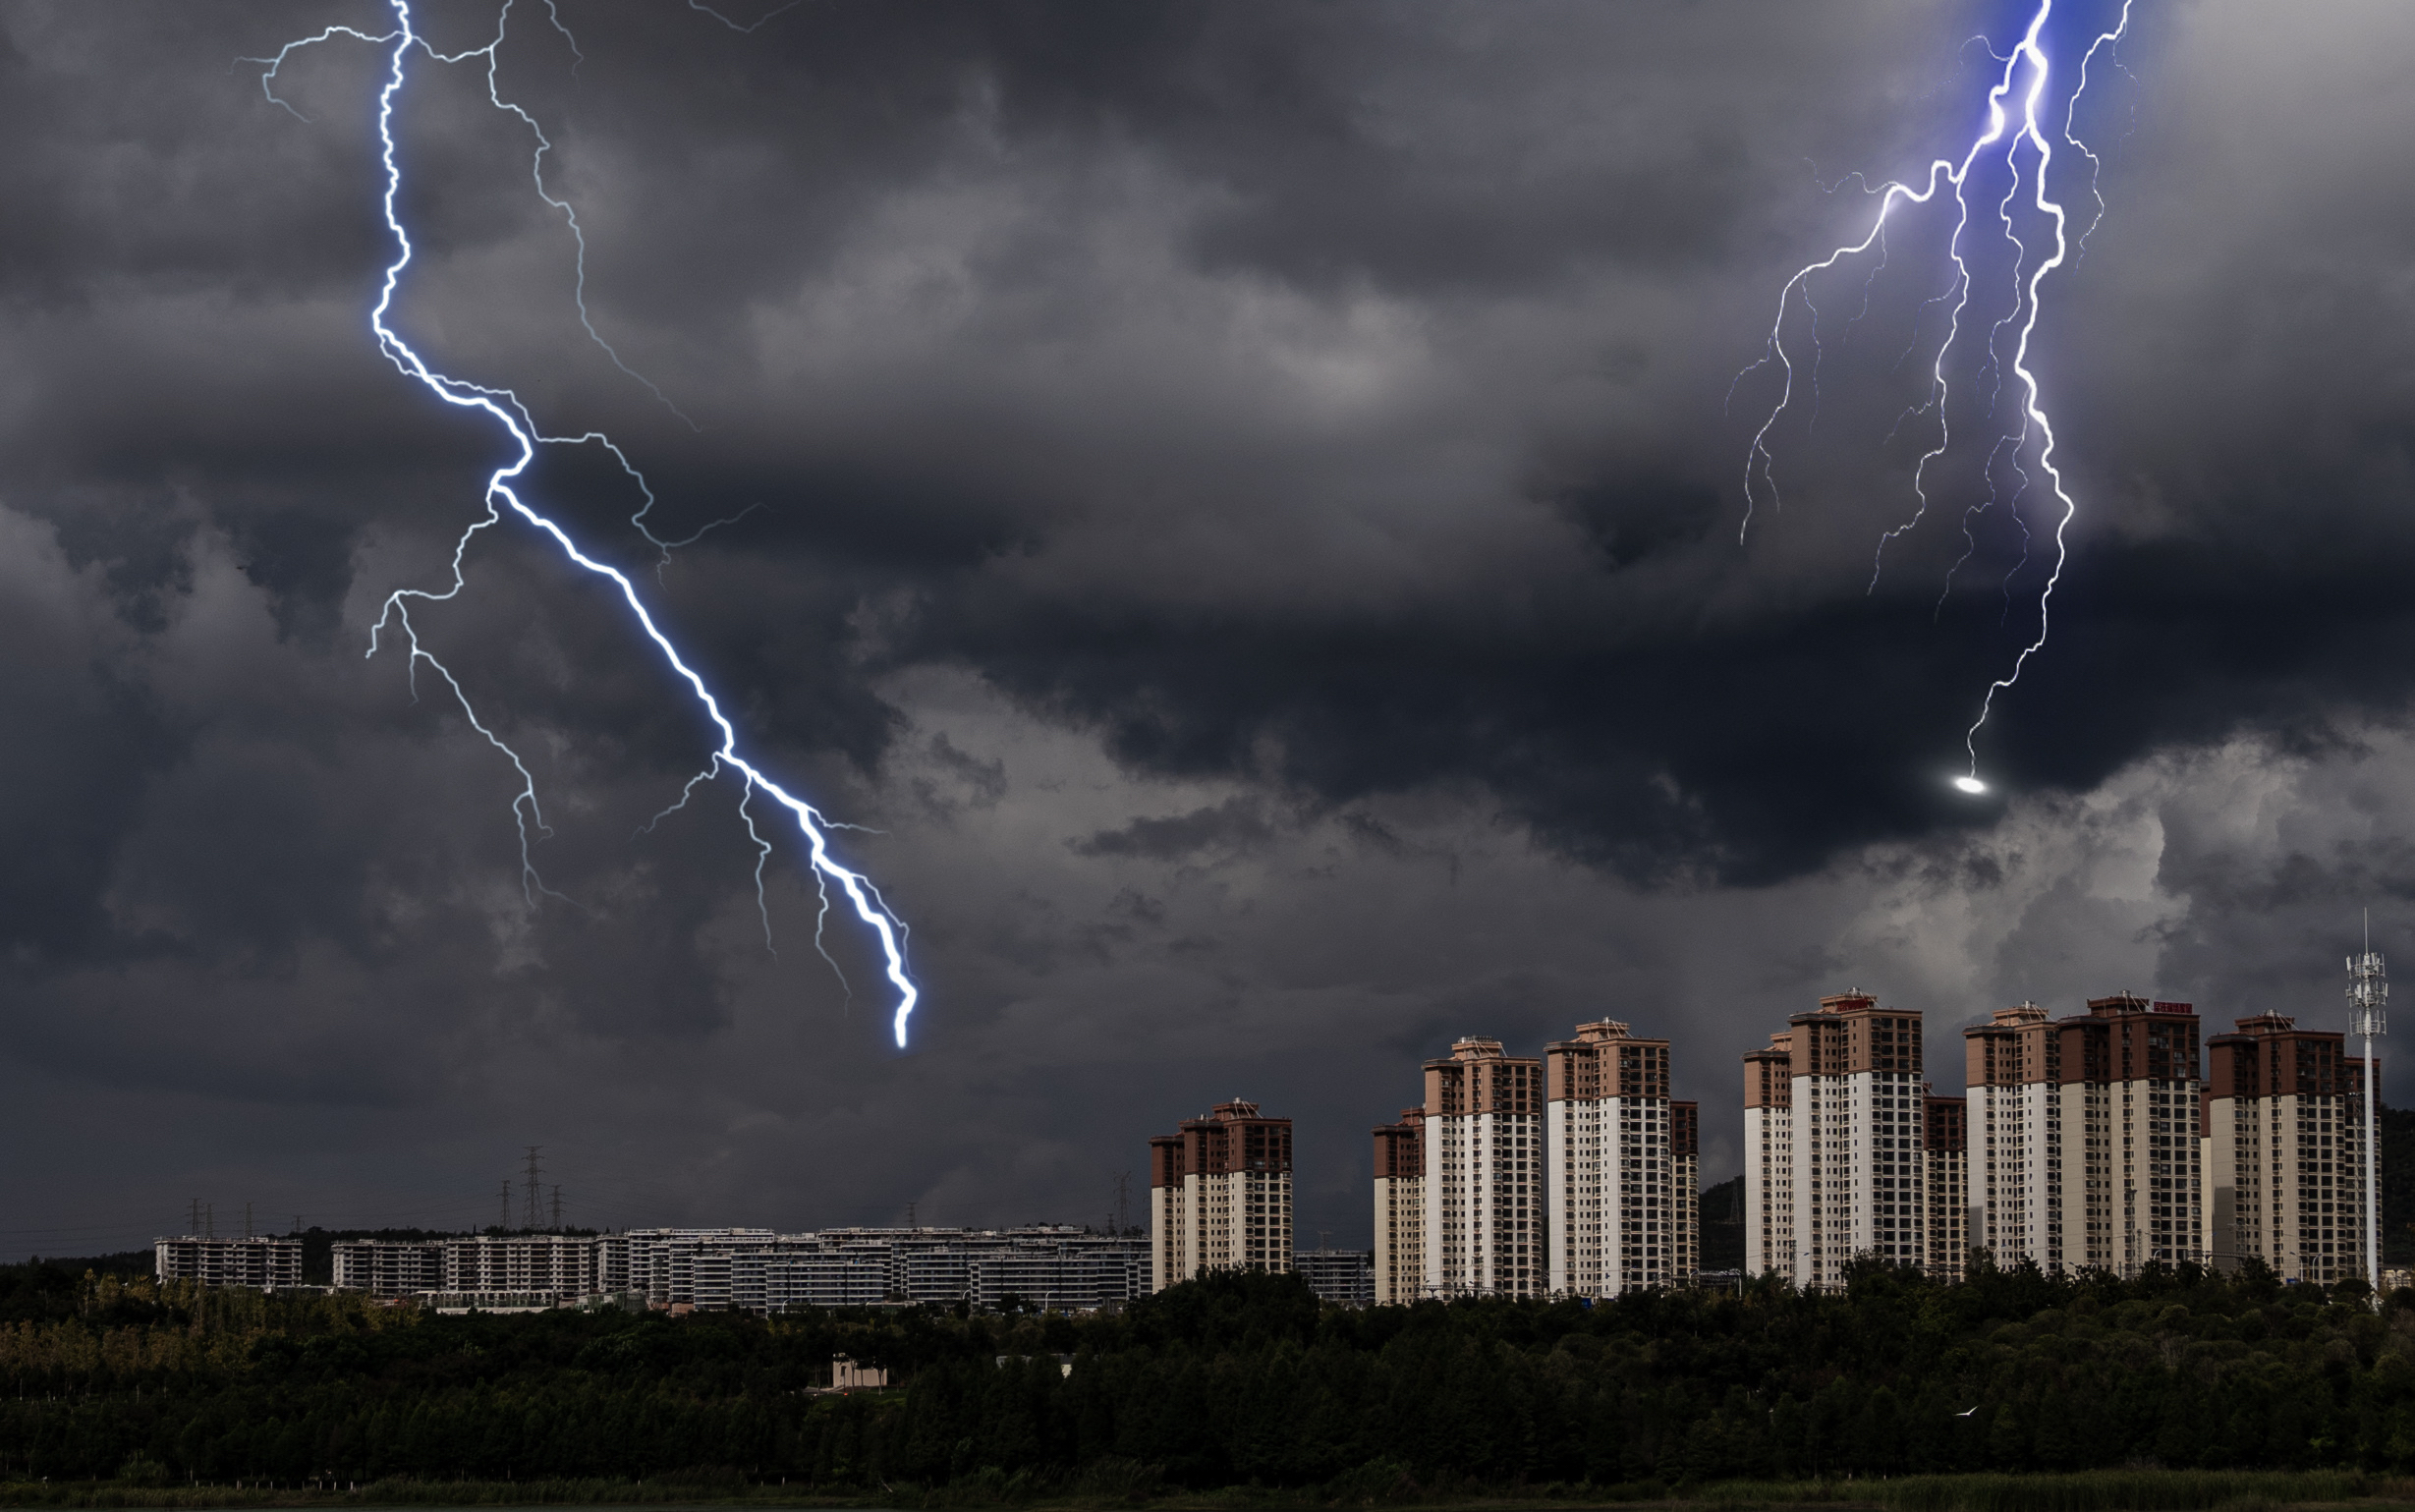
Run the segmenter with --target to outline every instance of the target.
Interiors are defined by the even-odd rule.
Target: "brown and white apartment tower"
[[[1692,1101],[1671,1101],[1671,1165],[1674,1204],[1676,1258],[1671,1276],[1675,1285],[1692,1285],[1700,1270],[1700,1168],[1699,1104]]]
[[[1290,1119],[1262,1117],[1257,1104],[1237,1099],[1216,1105],[1206,1117],[1182,1122],[1179,1134],[1151,1139],[1151,1265],[1150,1291],[1155,1292],[1215,1269],[1289,1271],[1293,1265],[1292,1127]]]
[[[1427,1217],[1423,1108],[1404,1109],[1398,1122],[1374,1129],[1375,1212],[1374,1247],[1374,1300],[1377,1305],[1411,1303],[1423,1295]]]
[[[1744,1056],[1745,1097],[1745,1272],[1756,1277],[1771,1271],[1793,1276],[1792,1133],[1791,1114],[1791,1032],[1772,1034],[1770,1045]]]
[[[1865,1257],[1900,1264],[1927,1264],[1930,1256],[1926,1087],[1922,1079],[1922,1019],[1920,1013],[1881,1008],[1872,994],[1855,991],[1822,997],[1817,1011],[1791,1016],[1788,1033],[1747,1057],[1747,1265],[1775,1271],[1807,1290],[1840,1286],[1849,1262]],[[1776,1053],[1784,1053],[1787,1085],[1782,1107],[1775,1100]],[[1782,1143],[1787,1164],[1775,1163]]]
[[[1625,1023],[1606,1020],[1578,1026],[1575,1038],[1545,1045],[1546,1121],[1544,1133],[1549,1289],[1553,1294],[1610,1298],[1630,1289],[1671,1285],[1676,1278],[1678,1214],[1672,1152],[1668,1040],[1634,1036]]]
[[[1541,1059],[1506,1057],[1498,1038],[1467,1037],[1454,1042],[1451,1055],[1425,1064],[1424,1145],[1426,1161],[1424,1296],[1444,1297],[1475,1295],[1541,1297],[1548,1285],[1544,1191],[1544,1075]]]
[[[2030,1260],[2051,1274],[2099,1268],[2128,1276],[2152,1260],[2171,1264],[2204,1258],[2198,1020],[2191,1004],[2156,1002],[2127,993],[2088,1001],[2088,1013],[2052,1021],[2034,1003],[1996,1011],[1990,1024],[1964,1031],[1973,1168],[1973,1246],[1984,1246],[2002,1267]]]
[[[2231,1271],[2248,1256],[2259,1258],[2285,1281],[2328,1282],[2365,1274],[2363,1059],[2346,1055],[2343,1034],[2297,1030],[2291,1017],[2270,1012],[2236,1021],[2238,1031],[2207,1039],[2204,1176],[2211,1264]]]
[[[1966,1098],[1925,1095],[1928,1214],[1928,1273],[1938,1281],[1958,1282],[1966,1278],[1971,1214]]]

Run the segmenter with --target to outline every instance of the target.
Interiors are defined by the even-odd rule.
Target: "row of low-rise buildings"
[[[658,1228],[589,1236],[542,1233],[458,1236],[421,1240],[341,1240],[332,1245],[335,1288],[452,1307],[528,1308],[608,1298],[656,1308],[776,1313],[799,1307],[869,1306],[894,1302],[967,1303],[993,1309],[1011,1301],[1041,1307],[1087,1309],[1139,1296],[1147,1279],[1148,1246],[1143,1239],[1064,1226],[1045,1225],[995,1230],[845,1228],[794,1234],[749,1228]],[[300,1237],[223,1239],[184,1236],[154,1242],[158,1277],[271,1289],[301,1284],[303,1256]]]
[[[2031,1002],[1995,1012],[1988,1023],[1964,1030],[1965,1096],[1936,1096],[1922,1077],[1922,1017],[1851,991],[1825,998],[1745,1058],[1746,1267],[1813,1287],[1834,1286],[1859,1258],[1922,1264],[1941,1279],[1960,1279],[1973,1250],[1985,1249],[1999,1266],[2031,1262],[2054,1274],[2195,1262],[2230,1270],[2252,1256],[2287,1279],[2327,1282],[2366,1272],[2364,1061],[2346,1054],[2342,1034],[2302,1029],[2276,1012],[2237,1020],[2235,1032],[2203,1040],[2194,1005],[2122,994],[2088,1001],[2086,1012],[2057,1019]]]

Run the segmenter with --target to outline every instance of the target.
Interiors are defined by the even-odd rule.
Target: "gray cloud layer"
[[[383,30],[378,6],[18,8],[0,27],[0,456],[4,1081],[28,1227],[148,1230],[194,1192],[334,1219],[478,1207],[519,1143],[552,1148],[575,1214],[619,1221],[1095,1218],[1147,1134],[1233,1092],[1301,1117],[1306,1227],[1363,1238],[1364,1130],[1415,1094],[1415,1063],[1470,1031],[1535,1043],[1603,1011],[1675,1036],[1719,1163],[1732,1160],[1733,1057],[1819,991],[1856,982],[1932,1013],[1938,1080],[1959,1079],[1948,1028],[2021,994],[2060,1003],[2116,986],[2321,1016],[2354,907],[2415,892],[2404,820],[2412,229],[2403,8],[2337,4],[2312,22],[2223,3],[2146,9],[2084,113],[2107,216],[2050,290],[2035,343],[2078,513],[2051,644],[1999,708],[1981,753],[2011,796],[1973,808],[1942,788],[1978,693],[2020,645],[2040,580],[1999,509],[1940,606],[1986,451],[1950,453],[1931,516],[1865,593],[1876,534],[1907,514],[1913,449],[1884,441],[1944,227],[1906,221],[1885,267],[1821,282],[1822,392],[1775,432],[1784,502],[1736,543],[1758,374],[1721,413],[1788,274],[1869,214],[1844,172],[1910,173],[1969,123],[1995,8],[1681,6],[803,6],[743,37],[683,6],[562,6],[580,49],[516,8],[495,84],[547,123],[549,185],[579,204],[594,326],[692,418],[692,429],[589,343],[571,300],[574,244],[530,184],[526,129],[487,104],[481,68],[417,64],[399,121],[419,257],[397,322],[455,372],[516,385],[557,434],[607,425],[647,471],[666,538],[735,516],[647,580],[766,763],[874,834],[850,841],[913,924],[928,996],[915,1052],[892,1055],[861,940],[830,935],[853,997],[813,949],[814,892],[781,857],[758,919],[747,833],[725,790],[642,832],[700,765],[704,729],[608,602],[526,534],[485,532],[461,602],[421,616],[430,642],[534,770],[553,829],[536,856],[564,902],[523,896],[507,765],[398,657],[361,655],[385,593],[439,583],[497,442],[385,365],[365,328],[379,267],[370,47],[343,40],[296,56],[277,110],[234,58],[338,23]],[[615,562],[652,574],[633,485],[591,446],[549,450],[530,487]],[[438,46],[481,45],[492,6],[421,6]]]

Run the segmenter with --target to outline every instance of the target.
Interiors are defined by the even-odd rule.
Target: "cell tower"
[[[2379,1129],[2376,1120],[2376,1086],[2380,1072],[2375,1040],[2386,1034],[2388,987],[2383,956],[2370,950],[2370,918],[2367,910],[2364,950],[2346,961],[2350,981],[2347,991],[2350,1006],[2349,1033],[2364,1037],[2365,1247],[2369,1281],[2378,1304],[2380,1293],[2380,1259],[2378,1162]]]

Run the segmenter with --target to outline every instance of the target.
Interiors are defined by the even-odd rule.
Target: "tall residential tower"
[[[1745,1274],[1756,1277],[1773,1271],[1790,1277],[1794,1274],[1793,1175],[1791,1102],[1791,1032],[1773,1033],[1770,1045],[1744,1056],[1745,1103]]]
[[[1441,1297],[1471,1295],[1541,1296],[1548,1285],[1544,1197],[1544,1065],[1540,1059],[1507,1057],[1498,1038],[1469,1037],[1455,1041],[1450,1057],[1427,1061],[1423,1127],[1426,1163],[1424,1295]]]
[[[2219,1269],[2234,1269],[2248,1257],[2259,1259],[2286,1281],[2328,1282],[2366,1274],[2364,1060],[2346,1055],[2343,1034],[2296,1029],[2292,1017],[2267,1013],[2237,1020],[2237,1032],[2209,1038],[2204,1165],[2210,1261]]]
[[[1374,1289],[1376,1304],[1406,1304],[1423,1296],[1427,1216],[1423,1107],[1404,1108],[1398,1122],[1374,1129]]]
[[[1546,1121],[1544,1136],[1547,1200],[1548,1287],[1555,1294],[1609,1298],[1632,1288],[1671,1285],[1677,1273],[1679,1213],[1672,1154],[1668,1040],[1634,1036],[1625,1023],[1606,1020],[1578,1026],[1575,1038],[1545,1046]]]
[[[1987,1247],[1999,1266],[2033,1261],[2051,1274],[2098,1268],[2128,1276],[2147,1263],[2199,1260],[2204,1253],[2200,1128],[2199,1023],[2190,1003],[2158,1002],[2127,993],[2088,1001],[2088,1013],[2053,1021],[2034,1003],[1997,1011],[1990,1024],[1965,1031],[1975,1214],[1970,1244]]]
[[[1746,1055],[1747,1270],[1774,1272],[1809,1290],[1840,1286],[1852,1261],[1866,1258],[1905,1265],[1931,1265],[1930,1126],[1934,1119],[1922,1073],[1922,1015],[1881,1007],[1872,994],[1854,991],[1823,997],[1814,1012],[1794,1015],[1769,1048]]]
[[[1151,1140],[1151,1293],[1215,1269],[1289,1271],[1293,1264],[1292,1126],[1290,1119],[1262,1117],[1257,1104],[1237,1099],[1216,1105],[1206,1117],[1181,1123],[1179,1133]]]

